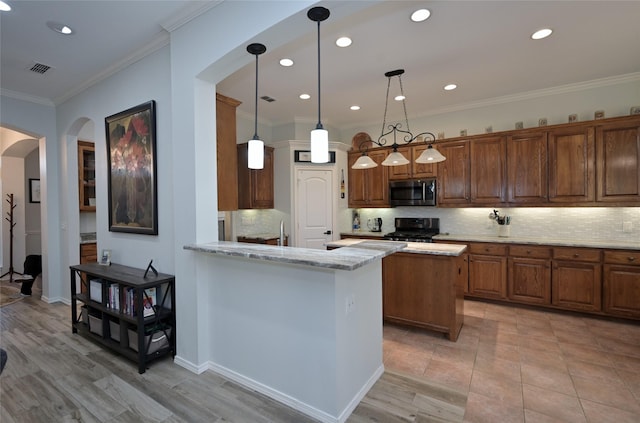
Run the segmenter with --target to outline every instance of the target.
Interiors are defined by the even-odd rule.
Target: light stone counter
[[[404,252],[420,254],[454,256],[458,256],[462,254],[466,251],[467,247],[466,245],[430,243],[412,242],[406,242],[406,247],[398,251]],[[348,238],[327,243],[326,246],[332,248],[338,248],[332,251],[340,251],[344,247],[361,248],[361,244],[368,244],[373,242],[355,238]],[[394,241],[376,241],[376,243],[382,244],[391,243],[397,243]]]
[[[433,237],[435,241],[482,242],[499,243],[522,244],[560,246],[573,247],[604,248],[611,249],[621,249],[640,250],[640,242],[628,242],[612,240],[572,240],[564,239],[542,238],[506,237],[475,235],[451,234],[440,234]]]
[[[366,241],[358,240],[358,245],[347,248],[329,251],[323,250],[292,247],[284,247],[267,245],[220,241],[203,244],[185,245],[184,249],[207,253],[269,261],[339,270],[354,270],[402,249],[408,245],[404,242],[384,241]]]

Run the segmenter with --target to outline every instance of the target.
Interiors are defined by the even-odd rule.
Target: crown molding
[[[192,1],[190,5],[182,9],[180,13],[160,24],[166,31],[171,32],[179,28],[200,15],[217,6],[223,2],[223,0],[216,0],[214,1],[209,1],[205,2],[199,1]]]
[[[22,93],[2,88],[0,91],[0,95],[11,98],[15,99],[29,102],[39,104],[50,107],[55,107],[55,103],[49,99]]]

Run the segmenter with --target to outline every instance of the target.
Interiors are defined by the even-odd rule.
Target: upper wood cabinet
[[[492,136],[494,137],[481,138],[470,141],[470,184],[471,202],[475,204],[494,204],[503,203],[506,199],[507,176],[506,171],[506,139],[502,136]]]
[[[95,147],[93,143],[84,141],[78,141],[78,164],[79,186],[79,209],[81,212],[90,211],[96,212],[95,199],[96,195],[95,184],[95,173],[96,169],[95,164]]]
[[[593,202],[595,198],[595,130],[593,126],[580,125],[563,128],[555,128],[548,133],[549,181],[549,201],[555,203],[576,203]]]
[[[604,202],[640,202],[640,116],[631,119],[599,125],[596,130],[597,180],[597,201]]]
[[[242,103],[238,101],[220,94],[216,94],[216,126],[217,142],[216,146],[217,154],[217,166],[218,210],[230,211],[231,210],[238,210],[238,168],[236,130],[236,108]]]
[[[511,203],[523,204],[542,203],[547,202],[548,196],[547,151],[547,132],[518,132],[507,136],[507,158],[508,178],[507,201]]]
[[[466,141],[441,144],[437,148],[446,158],[446,160],[438,163],[437,200],[437,204],[442,205],[468,204],[470,200],[470,182],[469,143]]]
[[[387,149],[368,150],[368,156],[379,165],[369,169],[352,169],[352,166],[357,160],[361,156],[361,152],[349,152],[348,157],[348,174],[349,178],[348,185],[349,189],[348,196],[348,204],[350,208],[367,207],[389,207],[389,183],[387,166],[381,166],[388,153]]]
[[[248,143],[237,144],[237,156],[238,168],[237,173],[238,187],[237,191],[238,205],[238,209],[270,209],[274,208],[274,148],[267,146],[264,147],[264,165],[263,169],[249,169],[247,165],[248,155]]]
[[[434,177],[437,175],[437,163],[428,164],[420,163],[416,163],[415,160],[421,155],[423,151],[427,149],[427,144],[421,143],[417,145],[409,145],[398,147],[398,151],[406,157],[410,162],[409,164],[400,166],[388,166],[388,174],[389,180],[399,180],[416,179]]]

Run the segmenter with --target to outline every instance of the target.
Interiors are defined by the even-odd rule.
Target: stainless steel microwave
[[[436,181],[433,177],[426,179],[414,180],[392,181],[389,184],[389,194],[390,204],[392,207],[401,206],[436,206]]]

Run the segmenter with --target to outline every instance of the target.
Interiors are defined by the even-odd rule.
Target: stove
[[[395,231],[384,235],[384,239],[389,240],[411,242],[433,242],[432,237],[440,233],[439,228],[439,218],[395,218]]]

